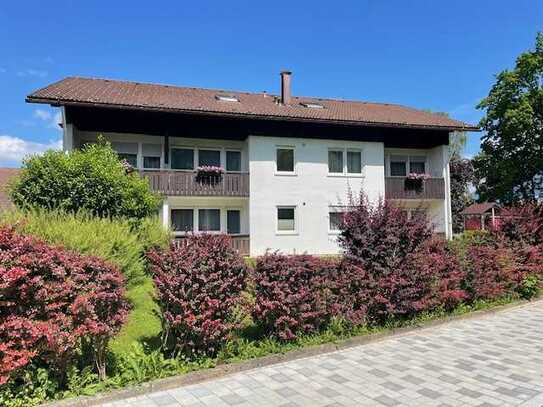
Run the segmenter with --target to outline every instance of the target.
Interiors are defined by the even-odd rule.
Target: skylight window
[[[309,108],[318,109],[324,109],[324,106],[320,104],[314,103],[302,103],[302,106]]]
[[[236,96],[232,95],[217,95],[215,96],[217,100],[229,102],[239,102],[239,101]]]

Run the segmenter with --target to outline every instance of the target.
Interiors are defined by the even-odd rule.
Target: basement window
[[[314,103],[301,103],[301,105],[308,108],[319,109],[324,109],[324,106],[320,104]]]
[[[216,95],[215,98],[220,101],[231,102],[239,102],[238,98],[236,96],[232,95]]]

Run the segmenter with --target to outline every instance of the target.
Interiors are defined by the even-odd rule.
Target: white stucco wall
[[[348,194],[349,188],[357,195],[362,187],[373,202],[384,195],[384,147],[382,143],[344,141],[250,136],[248,142],[250,173],[250,213],[251,255],[263,254],[269,248],[287,253],[301,253],[305,252],[319,254],[337,253],[336,235],[329,232],[329,206],[348,204]],[[362,151],[362,164],[363,168],[361,176],[337,176],[328,174],[328,150],[337,148],[358,149]],[[279,146],[295,147],[295,175],[276,175],[276,149]],[[296,232],[288,234],[277,232],[277,206],[296,206]]]

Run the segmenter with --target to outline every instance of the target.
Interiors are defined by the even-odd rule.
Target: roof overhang
[[[264,115],[245,113],[215,112],[214,111],[193,109],[175,109],[162,107],[140,106],[94,102],[88,102],[27,96],[25,100],[28,103],[48,104],[54,107],[67,106],[88,107],[92,107],[138,111],[161,112],[233,118],[244,119],[253,119],[289,122],[329,124],[351,126],[393,128],[421,129],[454,132],[478,132],[482,130],[476,126],[443,126],[401,123],[357,121],[321,119],[271,115]]]

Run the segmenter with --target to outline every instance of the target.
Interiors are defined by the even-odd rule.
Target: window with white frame
[[[294,232],[296,229],[296,206],[284,206],[277,208],[277,230],[280,232]]]
[[[221,150],[203,149],[198,149],[198,166],[208,166],[221,167]]]
[[[393,155],[390,155],[389,160],[389,170],[390,176],[400,176],[404,177],[409,173],[423,174],[426,173],[426,157],[424,156]]]
[[[171,221],[172,227],[175,232],[192,232],[194,229],[194,209],[171,209]]]
[[[171,169],[188,170],[194,170],[194,149],[186,148],[179,148],[175,147],[171,149]]]
[[[150,144],[142,143],[143,169],[160,169],[161,165],[161,152],[162,146],[159,144]]]
[[[279,173],[294,173],[294,169],[295,165],[294,160],[295,160],[294,155],[294,148],[290,147],[277,147],[276,152],[276,171]]]
[[[227,233],[230,234],[240,234],[241,232],[241,221],[240,210],[230,209],[228,210],[227,211]]]
[[[362,151],[360,150],[350,149],[332,148],[328,150],[328,170],[329,174],[334,175],[342,174],[357,175],[362,174]]]
[[[117,154],[120,160],[124,160],[134,167],[138,168],[138,143],[118,142],[112,142],[111,145],[113,149]]]
[[[198,230],[204,232],[220,232],[221,230],[220,213],[220,209],[198,209]]]
[[[329,232],[335,233],[339,232],[342,224],[344,220],[345,214],[350,210],[349,206],[330,206],[328,216],[329,214]]]
[[[343,174],[344,170],[343,155],[343,150],[330,149],[328,152],[328,169],[329,173],[334,174]]]
[[[231,172],[240,172],[241,170],[241,151],[226,150],[226,171]]]
[[[362,172],[362,152],[359,150],[347,150],[347,173],[350,174],[361,174]]]
[[[423,174],[427,173],[426,172],[426,157],[424,156],[410,156],[409,159],[410,173]]]

